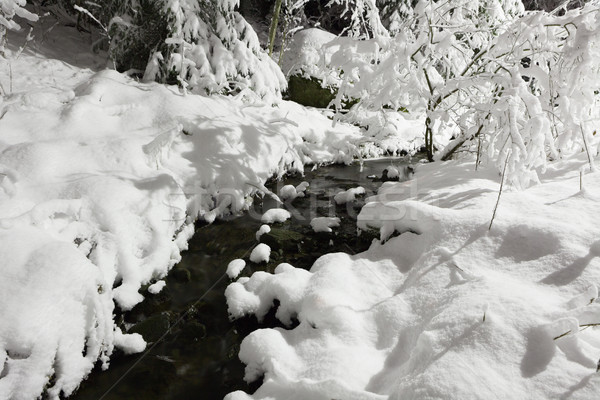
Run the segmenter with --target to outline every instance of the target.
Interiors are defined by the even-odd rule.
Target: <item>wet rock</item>
[[[184,324],[178,336],[178,340],[185,342],[195,342],[205,338],[207,334],[206,326],[198,321],[194,320],[190,320]]]
[[[127,377],[127,381],[131,382],[144,381],[145,396],[142,397],[140,393],[136,393],[136,398],[160,398],[159,394],[165,392],[172,381],[177,375],[177,370],[174,361],[164,356],[151,355],[146,357],[131,371]]]
[[[154,342],[161,338],[169,329],[175,317],[173,313],[168,311],[165,311],[154,315],[138,323],[131,328],[128,333],[138,333],[148,342]]]
[[[298,232],[286,229],[276,228],[272,228],[270,232],[263,235],[260,237],[261,242],[266,244],[270,247],[272,251],[284,250],[285,251],[298,251],[298,244],[304,239],[304,235]]]
[[[180,267],[176,267],[170,272],[170,276],[176,281],[182,283],[187,283],[191,281],[191,272],[186,268]]]

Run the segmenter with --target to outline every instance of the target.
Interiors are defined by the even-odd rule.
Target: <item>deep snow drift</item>
[[[413,181],[383,184],[377,196],[370,198],[358,218],[361,229],[378,228],[384,242],[375,242],[368,251],[352,256],[341,253],[326,255],[317,260],[309,272],[286,264],[278,266],[274,274],[259,272],[231,284],[226,291],[231,316],[253,314],[262,319],[277,298],[280,303],[276,316],[286,325],[295,317],[300,324],[292,329],[259,329],[244,339],[239,356],[246,365],[246,379],[252,381],[264,375],[264,382],[255,394],[231,393],[227,399],[469,399],[596,398],[600,390],[600,375],[596,372],[600,351],[600,306],[596,301],[600,279],[600,173],[584,174],[584,191],[580,191],[579,170],[589,171],[584,153],[575,158],[555,163],[541,176],[542,184],[520,192],[504,190],[492,229],[488,228],[498,193],[500,176],[489,168],[474,172],[474,161],[420,165]]]
[[[333,127],[330,120],[318,112],[285,101],[277,105],[247,105],[231,98],[184,95],[175,87],[141,83],[112,71],[93,72],[99,62],[70,30],[58,26],[37,35],[18,58],[16,49],[24,40],[24,36],[10,35],[8,59],[0,59],[0,81],[8,95],[0,98],[0,253],[0,276],[0,398],[30,399],[38,396],[49,382],[48,394],[53,398],[71,393],[99,359],[106,368],[115,345],[127,352],[143,351],[145,343],[139,335],[126,335],[113,322],[114,303],[126,311],[144,299],[139,290],[163,278],[178,260],[193,230],[192,222],[199,217],[210,222],[223,213],[241,211],[249,205],[250,195],[261,189],[268,178],[293,169],[302,170],[304,162],[348,162],[355,156],[382,153],[359,129],[342,123]],[[418,121],[405,123],[407,132],[418,125]],[[161,283],[152,287],[151,292],[160,292]]]

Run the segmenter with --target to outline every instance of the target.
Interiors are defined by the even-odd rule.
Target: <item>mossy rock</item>
[[[332,100],[336,97],[337,89],[333,88],[326,88],[322,87],[321,80],[313,77],[307,78],[297,75],[293,75],[289,78],[288,85],[288,96],[290,100],[296,102],[305,106],[309,106],[321,108],[326,108]]]
[[[154,315],[138,323],[131,328],[128,333],[138,333],[148,342],[154,342],[161,338],[163,334],[167,332],[171,326],[171,322],[174,317],[171,312],[162,312],[162,313]]]
[[[276,251],[281,249],[286,250],[297,250],[298,243],[304,239],[304,235],[298,232],[290,230],[277,228],[271,228],[270,232],[262,235],[260,239],[262,243],[266,244],[270,247],[272,251]]]

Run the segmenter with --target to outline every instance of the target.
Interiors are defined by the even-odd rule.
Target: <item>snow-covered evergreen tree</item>
[[[261,97],[271,99],[278,98],[286,86],[286,81],[278,66],[261,48],[255,32],[240,14],[234,10],[238,1],[220,0],[165,0],[162,9],[168,21],[168,36],[162,46],[153,53],[145,71],[145,78],[169,82],[177,81],[188,90],[203,93],[236,93],[255,94]]]

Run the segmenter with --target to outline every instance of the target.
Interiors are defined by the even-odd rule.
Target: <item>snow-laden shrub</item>
[[[383,37],[360,41],[331,50],[332,41],[321,54],[321,64],[326,66],[327,71],[336,70],[337,74],[324,74],[326,84],[333,80],[339,88],[334,104],[340,110],[344,99],[353,98],[361,100],[350,112],[337,118],[360,121],[361,115],[379,111],[383,116],[391,110],[407,110],[414,116],[422,116],[425,121],[425,141],[429,158],[446,159],[458,150],[466,148],[478,153],[478,158],[489,158],[502,170],[506,164],[507,178],[515,187],[524,187],[537,180],[537,171],[545,166],[548,159],[560,157],[564,153],[584,150],[589,151],[592,164],[598,136],[594,134],[599,117],[599,14],[597,2],[588,3],[584,8],[569,11],[560,16],[543,12],[523,14],[521,2],[501,2],[493,0],[477,1],[420,1],[410,11],[411,16],[395,29],[391,38]]]
[[[510,182],[519,187],[525,187],[531,182],[537,182],[537,170],[545,168],[547,160],[559,158],[563,154],[584,151],[588,153],[591,169],[596,155],[598,138],[595,134],[600,117],[600,8],[597,2],[558,16],[542,12],[531,13],[519,19],[503,34],[498,37],[485,60],[491,81],[484,86],[484,82],[473,81],[473,90],[481,90],[488,86],[488,100],[475,105],[471,112],[473,121],[477,121],[460,140],[473,138],[475,129],[484,135],[484,150],[497,164],[500,169],[505,162]]]
[[[286,84],[283,75],[275,62],[269,58],[261,48],[256,33],[240,14],[233,9],[237,6],[237,1],[221,0],[164,0],[163,11],[169,21],[169,32],[163,46],[152,54],[145,71],[145,78],[163,81],[177,81],[189,90],[210,93],[254,93],[261,97],[274,98],[279,97]]]
[[[26,0],[0,0],[0,54],[4,54],[4,48],[6,40],[6,34],[7,30],[20,30],[21,26],[14,19],[15,15],[30,21],[37,21],[38,16],[25,9]]]

